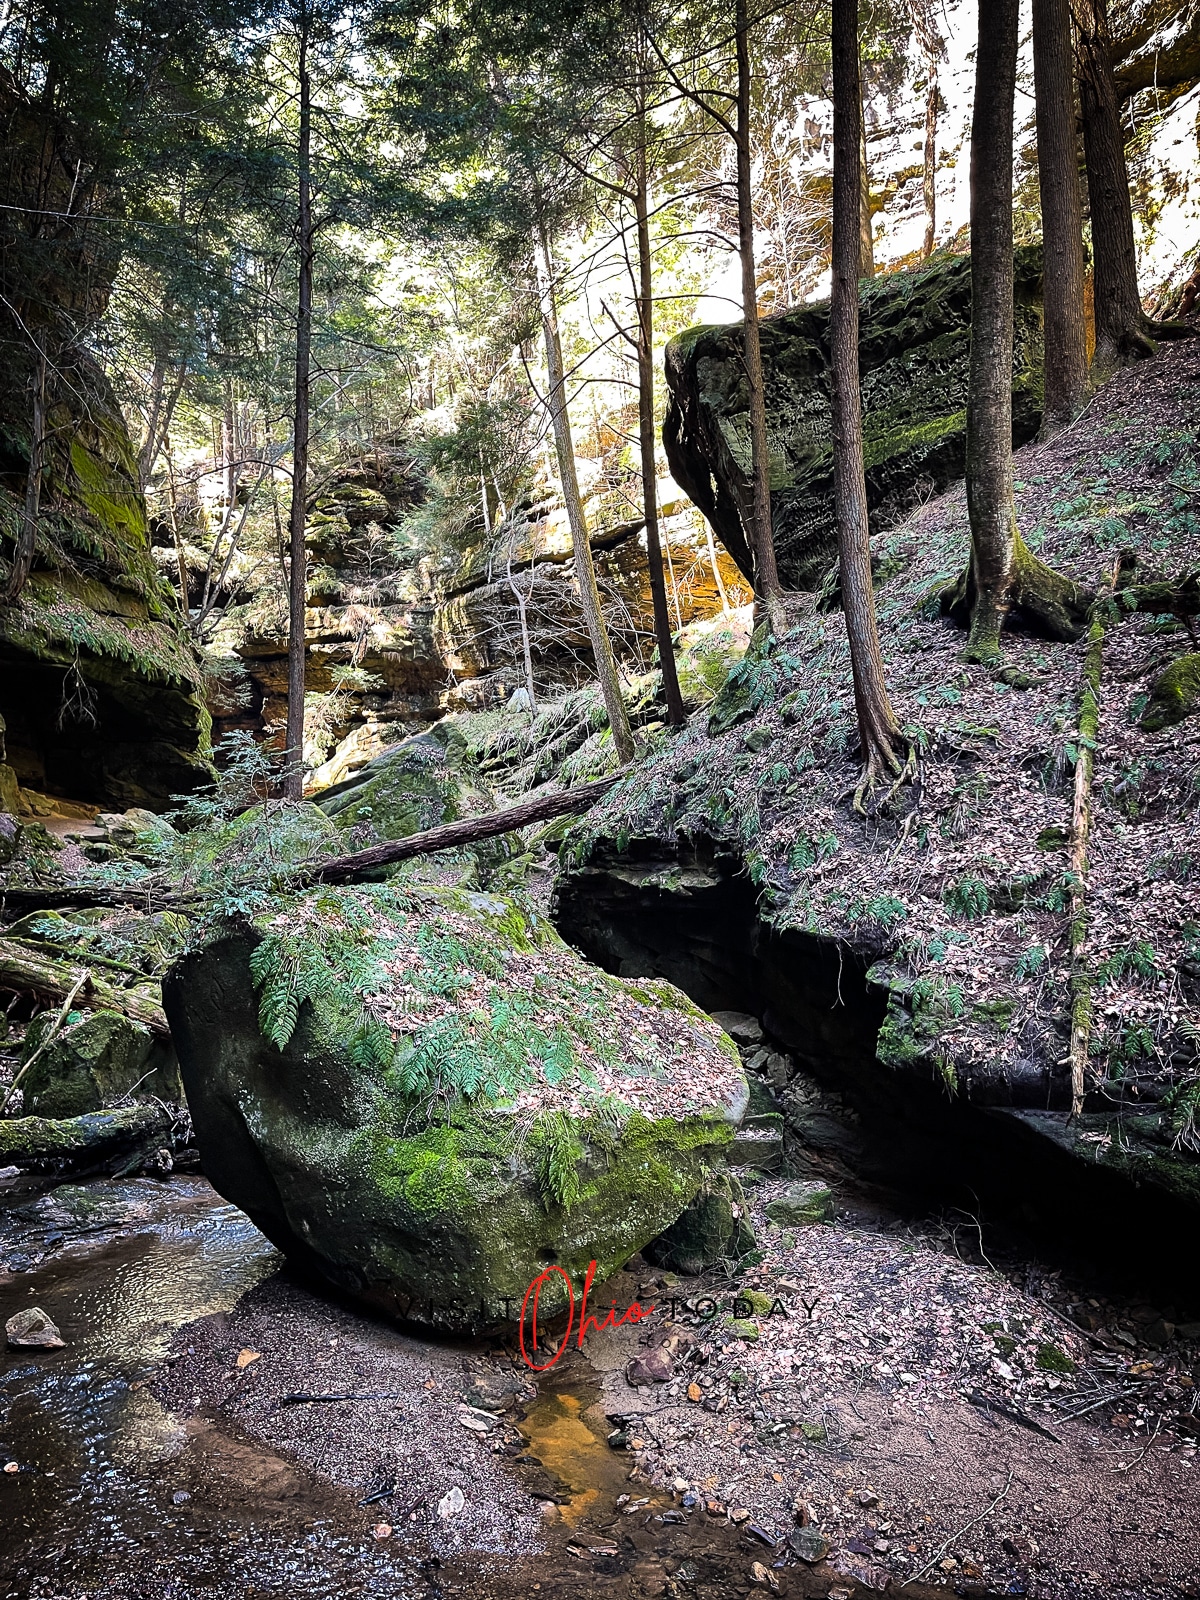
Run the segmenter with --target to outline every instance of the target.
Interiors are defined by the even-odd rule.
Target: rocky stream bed
[[[604,1286],[597,1310],[655,1307],[642,1323],[590,1333],[545,1374],[532,1373],[512,1340],[429,1341],[294,1278],[266,1240],[198,1177],[93,1182],[41,1195],[11,1195],[1,1249],[0,1310],[40,1305],[62,1329],[62,1350],[8,1350],[0,1367],[0,1594],[33,1600],[355,1594],[402,1597],[556,1595],[739,1597],[927,1593],[1182,1597],[1194,1594],[1200,1566],[1196,1476],[1196,1326],[1169,1321],[1179,1308],[1149,1305],[988,1237],[989,1262],[962,1217],[905,1216],[846,1185],[804,1187],[832,1216],[815,1223],[787,1180],[745,1174],[762,1258],[737,1277],[682,1278],[637,1259]]]

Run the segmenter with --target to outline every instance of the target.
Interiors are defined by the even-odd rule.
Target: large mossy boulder
[[[494,810],[494,802],[471,773],[462,737],[438,728],[408,739],[381,754],[352,777],[320,794],[315,800],[323,812],[352,835],[357,848],[402,838],[444,823]]]
[[[1159,674],[1152,685],[1148,703],[1139,722],[1144,732],[1156,732],[1175,725],[1200,710],[1200,653],[1190,653],[1178,658]]]
[[[861,288],[860,356],[867,493],[873,526],[882,526],[965,473],[970,297],[970,257],[941,256],[922,270],[876,277]],[[788,588],[816,588],[836,556],[832,485],[833,461],[828,302],[802,306],[764,320],[761,333],[770,452],[772,526],[781,577]],[[743,529],[751,523],[752,491],[748,396],[742,354],[743,324],[695,327],[671,340],[665,356],[670,399],[663,437],[674,479],[699,506],[748,579],[752,578],[752,562]],[[1042,405],[1041,249],[1026,247],[1015,253],[1016,312],[1013,381],[1013,443],[1022,444],[1038,431]]]
[[[23,1081],[24,1109],[28,1114],[55,1119],[71,1118],[110,1107],[130,1095],[181,1103],[183,1095],[173,1049],[144,1025],[116,1011],[103,1010],[73,1014],[62,1029],[45,1042],[55,1017],[48,1011],[27,1031],[23,1055],[32,1062]]]
[[[423,1325],[463,1332],[516,1320],[529,1283],[553,1265],[579,1286],[593,1261],[600,1280],[671,1225],[718,1167],[744,1109],[747,1092],[736,1050],[710,1019],[665,981],[624,982],[590,966],[564,944],[540,915],[518,902],[464,891],[382,884],[297,894],[253,920],[219,930],[169,971],[163,993],[207,1176],[299,1265],[361,1299]],[[565,1280],[554,1272],[542,1296],[542,1314],[565,1302]]]

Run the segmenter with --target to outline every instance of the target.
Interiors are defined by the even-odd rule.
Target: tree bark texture
[[[1013,135],[1019,0],[992,0],[980,6],[970,173],[972,317],[967,418],[967,497],[970,523],[974,593],[968,654],[978,660],[992,660],[999,654],[999,633],[1009,601],[1017,539],[1012,470],[1012,366],[1014,330],[1012,193]]]
[[[750,542],[754,554],[755,595],[765,612],[771,634],[780,639],[786,631],[786,619],[773,542],[769,478],[769,451],[756,282],[750,129],[752,78],[749,51],[748,0],[736,0],[737,111],[736,139],[737,200],[744,322],[744,361],[748,390],[752,469],[752,523]]]
[[[1032,555],[1020,537],[1015,516],[1012,461],[1013,273],[1012,182],[1017,37],[1020,0],[991,0],[980,8],[971,161],[971,236],[972,322],[967,407],[967,499],[971,533],[971,559],[965,575],[943,599],[947,614],[970,622],[966,659],[991,664],[1000,659],[999,633],[1011,607],[1041,633],[1060,640],[1078,639],[1085,625],[1091,594]]]
[[[288,687],[285,756],[284,794],[297,800],[303,796],[303,764],[306,646],[306,570],[305,531],[310,419],[309,414],[312,323],[312,288],[314,245],[311,202],[311,81],[307,65],[311,18],[306,9],[301,15],[298,72],[299,109],[297,230],[299,257],[292,478],[289,529],[290,568],[289,585]]]
[[[420,855],[444,849],[456,849],[564,815],[584,812],[606,796],[625,774],[618,772],[584,785],[538,797],[494,813],[463,819],[343,857],[336,858],[296,873],[299,882],[351,882],[369,878],[382,867]]]
[[[653,267],[650,244],[647,145],[648,132],[643,85],[639,85],[639,128],[636,158],[636,213],[639,290],[637,300],[638,319],[639,435],[649,572],[655,628],[668,720],[670,726],[682,726],[685,716],[674,653],[664,577],[658,514],[656,479],[653,341]]]
[[[566,383],[557,314],[550,243],[544,227],[540,222],[534,249],[549,380],[548,403],[555,441],[557,462],[573,543],[575,572],[590,643],[618,757],[623,765],[633,759],[634,747],[632,733],[619,682],[611,642],[604,623],[586,519],[577,476],[574,447],[567,402]]]
[[[39,337],[34,372],[31,383],[31,449],[22,517],[7,587],[6,598],[10,603],[18,599],[31,572],[34,559],[47,434],[46,396],[47,362],[44,344]]]
[[[861,107],[857,0],[832,0],[832,40],[834,128],[832,284],[830,323],[834,458],[834,496],[840,570],[840,587],[849,640],[857,717],[863,751],[866,787],[902,770],[897,751],[900,735],[887,690],[874,604],[864,463],[859,366],[859,254],[862,201],[858,156],[861,140]]]
[[[858,227],[859,241],[859,263],[858,270],[860,278],[872,278],[875,272],[873,248],[873,228],[870,198],[870,181],[867,154],[865,122],[861,98],[861,77],[859,87],[859,133],[858,174],[860,190],[860,203]]]
[[[1045,331],[1043,439],[1071,421],[1083,405],[1088,385],[1087,334],[1084,305],[1085,273],[1076,132],[1073,47],[1071,33],[1070,0],[1033,0],[1033,34],[1038,158],[1044,253],[1044,327]]]
[[[1117,368],[1153,354],[1155,346],[1147,334],[1148,321],[1142,309],[1137,274],[1137,262],[1123,134],[1113,78],[1106,0],[1072,0],[1076,29],[1077,61],[1092,237],[1095,335],[1093,369],[1101,379]]]

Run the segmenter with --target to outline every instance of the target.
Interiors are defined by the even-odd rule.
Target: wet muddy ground
[[[1007,1388],[994,1363],[1015,1374],[1042,1331],[1045,1306],[892,1219],[842,1203],[835,1225],[792,1235],[759,1222],[765,1255],[750,1277],[780,1305],[756,1317],[757,1339],[739,1338],[723,1313],[699,1316],[681,1301],[730,1296],[730,1283],[676,1284],[645,1267],[607,1285],[603,1299],[657,1304],[643,1325],[595,1334],[537,1379],[503,1343],[432,1344],[293,1282],[273,1248],[199,1179],[84,1186],[89,1205],[46,1198],[0,1234],[0,1313],[40,1304],[67,1339],[63,1351],[3,1353],[0,1366],[0,1600],[351,1595],[476,1600],[587,1595],[742,1600],[751,1595],[978,1594],[1177,1597],[1200,1594],[1200,1502],[1192,1449],[1182,1436],[1049,1410],[1065,1389],[1087,1398],[1088,1361],[1110,1351],[1063,1331],[1079,1365],[1054,1387],[1033,1367]],[[1128,1349],[1119,1342],[1127,1382],[1189,1382],[1177,1349]],[[662,1380],[630,1384],[630,1360],[648,1356],[670,1327],[677,1335]],[[829,1541],[831,1558],[809,1565],[790,1546],[805,1519]],[[971,1383],[1010,1400],[1024,1421],[964,1397]],[[1025,1333],[981,1337],[986,1324],[1024,1327]],[[880,1326],[893,1329],[890,1350],[871,1340]]]

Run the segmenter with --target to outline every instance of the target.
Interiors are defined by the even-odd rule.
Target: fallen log
[[[160,1148],[171,1149],[172,1125],[168,1111],[154,1102],[93,1112],[69,1119],[51,1119],[34,1116],[0,1119],[0,1165],[51,1173],[107,1170],[130,1171]]]
[[[441,850],[459,848],[560,816],[585,811],[605,797],[626,774],[623,770],[592,782],[527,801],[500,811],[457,821],[301,869],[292,880],[299,883],[337,883],[361,880],[380,868],[420,855]]]
[[[606,796],[626,774],[624,769],[592,782],[532,799],[497,812],[456,821],[351,854],[308,865],[285,877],[290,884],[353,882],[370,876],[376,870],[422,854],[463,847],[563,815],[584,812]],[[203,898],[198,891],[170,892],[157,882],[149,889],[132,885],[117,889],[63,886],[55,889],[0,888],[0,905],[7,903],[32,909],[69,908],[79,906],[136,905],[145,910],[183,909]],[[5,984],[4,942],[0,940],[0,989],[37,987],[30,984]],[[126,1004],[114,1006],[157,1028],[156,1024]],[[43,987],[37,991],[61,999],[67,989]]]
[[[62,1002],[74,989],[82,972],[87,970],[87,962],[72,963],[52,958],[15,940],[0,939],[0,991],[35,994],[38,998]],[[73,1002],[82,1008],[119,1011],[159,1034],[166,1035],[169,1029],[162,1006],[148,985],[127,989],[109,983],[88,973]]]
[[[149,913],[177,905],[185,897],[164,887],[161,881],[156,880],[151,884],[141,883],[114,888],[85,885],[63,885],[52,887],[9,886],[0,882],[0,914],[22,910],[52,910],[121,907],[128,907]]]
[[[1125,611],[1156,615],[1173,615],[1183,623],[1195,641],[1192,619],[1200,615],[1200,572],[1181,574],[1175,581],[1161,580],[1130,584],[1118,593],[1118,600]]]

